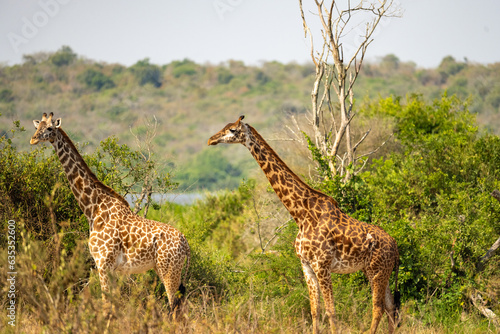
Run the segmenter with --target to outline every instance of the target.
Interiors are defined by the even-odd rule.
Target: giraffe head
[[[229,143],[227,144],[236,143],[240,143],[244,144],[246,140],[246,133],[247,131],[246,124],[240,121],[245,118],[242,114],[236,122],[227,124],[224,128],[211,137],[208,141],[208,145],[216,145],[220,143]]]
[[[48,118],[46,113],[44,113],[41,120],[33,120],[33,123],[36,129],[36,130],[29,143],[33,145],[39,142],[47,141],[53,142],[55,138],[57,129],[61,126],[61,118],[56,119],[55,122],[52,118],[54,114],[51,112]]]

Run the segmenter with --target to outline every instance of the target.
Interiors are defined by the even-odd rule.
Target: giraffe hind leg
[[[392,294],[390,290],[390,286],[388,285],[387,284],[385,295],[385,303],[384,308],[386,313],[388,317],[388,325],[389,329],[388,331],[389,333],[393,333],[395,329],[396,325],[396,308],[393,295]]]
[[[376,333],[378,327],[383,314],[387,312],[389,316],[389,329],[394,327],[394,300],[389,288],[389,276],[382,273],[380,273],[374,277],[368,277],[370,281],[372,290],[373,307],[372,314],[372,321],[370,329],[370,333],[372,334]],[[391,333],[393,331],[388,331]]]

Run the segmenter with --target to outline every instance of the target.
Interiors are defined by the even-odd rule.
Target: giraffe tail
[[[173,307],[172,312],[174,312],[179,308],[183,301],[186,289],[182,282],[181,282],[177,292],[174,299],[173,303]]]
[[[398,328],[399,326],[399,322],[398,320],[400,311],[401,303],[401,298],[400,293],[398,289],[398,278],[400,259],[399,260],[399,255],[398,253],[397,257],[394,270],[395,272],[395,286],[394,295],[395,315],[395,322]]]
[[[186,291],[186,287],[185,289],[184,283],[186,279],[190,265],[190,259],[191,257],[190,248],[186,240],[186,245],[187,245],[186,249],[185,268],[183,276],[177,292],[174,299],[173,303],[173,307],[172,311],[175,311],[181,304],[184,298]]]

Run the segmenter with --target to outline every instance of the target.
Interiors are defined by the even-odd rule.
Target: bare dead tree
[[[317,17],[321,24],[322,45],[317,48],[313,42],[313,34],[307,22],[302,0],[299,0],[301,15],[306,37],[310,35],[311,51],[311,57],[314,63],[316,72],[311,97],[312,126],[314,143],[324,157],[328,159],[329,168],[334,175],[340,174],[347,180],[353,176],[347,167],[352,164],[353,168],[362,157],[356,157],[355,153],[358,147],[366,138],[370,131],[369,129],[356,144],[352,142],[350,124],[355,115],[353,110],[354,96],[354,85],[360,73],[361,67],[368,47],[373,40],[375,30],[383,19],[400,16],[400,11],[393,0],[365,1],[359,0],[355,6],[349,1],[340,3],[334,0],[329,2],[314,0],[314,5]],[[348,34],[357,34],[355,41],[348,44],[343,42]],[[345,152],[340,154],[340,147],[345,141]]]

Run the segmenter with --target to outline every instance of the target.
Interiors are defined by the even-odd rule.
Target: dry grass
[[[115,277],[109,297],[114,307],[114,317],[110,320],[104,317],[98,276],[93,270],[89,271],[88,251],[84,242],[77,245],[72,254],[49,247],[41,242],[30,240],[20,231],[24,240],[16,256],[16,286],[17,318],[15,327],[10,326],[4,312],[0,320],[1,333],[307,333],[311,331],[311,321],[309,310],[305,307],[300,311],[291,311],[286,298],[270,298],[267,294],[259,295],[251,284],[240,291],[247,291],[239,295],[230,291],[222,292],[208,286],[196,287],[190,286],[181,310],[176,315],[171,315],[166,298],[162,296],[160,286],[152,274]],[[400,333],[496,333],[493,327],[477,326],[482,322],[477,315],[464,315],[462,321],[454,325],[434,323],[429,324],[426,313],[408,303],[402,308]],[[361,333],[369,330],[371,309],[367,306],[370,298],[356,300],[337,300],[339,333]],[[2,285],[1,309],[6,310],[8,287]],[[329,333],[328,322],[322,311],[320,333]],[[387,332],[387,321],[385,316],[379,328],[380,333]],[[1,270],[0,277],[1,282],[6,282],[6,270]],[[2,268],[6,268],[6,256],[1,256],[0,263]],[[59,256],[50,255],[57,251]]]
[[[257,299],[249,295],[232,299],[227,296],[218,296],[214,290],[208,287],[201,287],[189,293],[180,312],[174,316],[170,314],[169,309],[164,298],[156,298],[153,291],[154,283],[150,286],[145,285],[145,275],[137,275],[136,279],[126,278],[117,282],[114,293],[111,297],[114,307],[114,318],[110,321],[102,315],[102,302],[98,295],[98,278],[93,275],[80,293],[57,304],[52,304],[48,294],[36,296],[38,303],[25,301],[19,311],[18,325],[13,329],[6,326],[6,333],[307,333],[311,331],[310,316],[307,309],[299,315],[290,315],[283,312],[285,308],[283,300]],[[485,333],[484,328],[477,328],[476,322],[467,318],[453,329],[439,324],[427,325],[417,316],[405,313],[403,308],[402,321],[397,333],[431,334],[452,333]],[[339,333],[362,333],[369,330],[369,315],[353,313],[348,319],[339,319]],[[328,323],[324,316],[320,325],[320,333],[329,333]],[[387,322],[384,318],[379,329],[380,334],[387,332]],[[496,333],[492,327],[489,332]],[[27,293],[24,288],[21,293]]]

